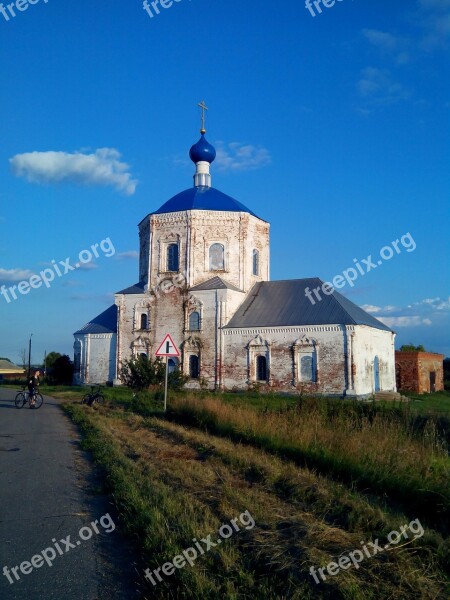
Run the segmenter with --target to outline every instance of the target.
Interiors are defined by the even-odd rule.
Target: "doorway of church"
[[[436,372],[430,372],[429,375],[430,389],[430,393],[432,393],[436,391]]]
[[[197,379],[199,378],[200,370],[199,357],[196,355],[190,355],[189,360],[189,374],[192,379]]]

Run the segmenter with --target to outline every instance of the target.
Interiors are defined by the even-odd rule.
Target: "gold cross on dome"
[[[205,124],[205,110],[209,110],[207,106],[205,105],[205,101],[203,100],[202,102],[198,104],[202,111],[202,118],[201,116],[202,122],[202,127],[200,131],[202,134],[206,133]]]

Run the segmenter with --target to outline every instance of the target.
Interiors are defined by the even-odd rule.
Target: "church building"
[[[81,384],[109,382],[119,386],[122,361],[141,354],[152,358],[168,332],[180,350],[180,359],[170,359],[170,369],[180,369],[189,378],[186,387],[222,390],[244,390],[258,387],[286,392],[364,397],[379,391],[396,391],[394,332],[336,291],[322,295],[320,301],[311,302],[307,294],[324,284],[319,278],[270,281],[270,262],[269,223],[238,201],[211,186],[210,167],[216,156],[215,148],[206,139],[203,123],[200,140],[191,147],[189,155],[195,165],[194,186],[176,195],[145,217],[139,225],[140,251],[138,283],[115,293],[115,304],[74,333],[75,383]]]

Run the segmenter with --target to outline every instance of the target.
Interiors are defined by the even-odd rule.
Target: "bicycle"
[[[44,401],[42,395],[35,391],[33,395],[28,391],[24,388],[22,388],[22,392],[19,392],[16,396],[15,400],[15,404],[16,408],[20,409],[24,407],[27,401],[30,409],[33,408],[37,409],[41,407]],[[34,397],[34,404],[32,401]]]
[[[91,386],[91,393],[86,394],[83,398],[82,400],[82,404],[87,404],[91,406],[96,403],[100,405],[104,404],[104,397],[102,393],[101,392],[102,386],[98,385],[96,390],[94,393],[95,386]]]

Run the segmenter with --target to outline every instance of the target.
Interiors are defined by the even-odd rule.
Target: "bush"
[[[120,375],[123,382],[132,389],[137,391],[146,390],[155,385],[163,385],[165,380],[165,364],[159,357],[154,360],[145,356],[138,356],[124,361]],[[168,384],[170,388],[178,390],[182,388],[187,379],[178,369],[168,374]]]

